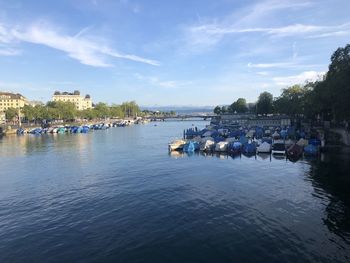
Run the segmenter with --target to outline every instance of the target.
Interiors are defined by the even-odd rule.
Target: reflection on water
[[[149,125],[120,128],[81,134],[11,136],[0,138],[0,262],[258,262],[349,262],[350,236],[350,156],[336,152],[328,152],[318,158],[305,158],[293,162],[283,157],[261,154],[254,156],[196,153],[167,152],[167,143],[176,137],[181,137],[181,131],[189,126],[188,122],[164,122],[157,125]],[[206,123],[198,121],[195,126],[202,128]]]

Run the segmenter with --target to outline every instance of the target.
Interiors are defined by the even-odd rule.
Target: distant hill
[[[197,106],[199,107],[193,106],[140,106],[141,110],[161,111],[165,112],[174,111],[178,114],[182,115],[182,114],[201,113],[208,113],[213,112],[214,106]]]

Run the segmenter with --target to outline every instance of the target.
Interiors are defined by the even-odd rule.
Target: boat
[[[257,147],[256,148],[256,152],[259,153],[270,153],[271,151],[271,144],[268,143],[268,142],[264,142]]]
[[[231,154],[240,154],[242,150],[242,143],[238,141],[237,141],[230,143],[228,146],[228,152]]]
[[[17,134],[18,135],[23,135],[25,131],[24,130],[23,128],[19,128],[19,130],[18,128],[16,132]]]
[[[310,144],[304,147],[304,154],[307,155],[317,155],[319,152],[319,147],[312,144]]]
[[[242,152],[242,153],[250,155],[256,154],[256,152],[257,148],[255,143],[245,143],[244,145],[243,143]]]
[[[197,150],[199,150],[199,143],[194,141],[190,141],[186,143],[183,147],[183,152],[185,152],[189,153],[193,152]]]
[[[186,141],[182,140],[176,140],[168,144],[169,151],[182,150],[184,145],[186,144]]]
[[[303,152],[303,147],[299,145],[296,143],[292,145],[287,149],[287,153],[288,157],[295,159],[299,158],[299,156],[300,158]]]
[[[58,134],[62,134],[66,132],[66,131],[65,127],[59,127],[58,129],[57,127],[57,132]]]
[[[215,141],[210,137],[206,137],[208,138],[204,138],[200,143],[200,150],[203,151],[213,151],[215,147]]]
[[[279,139],[280,138],[280,134],[276,131],[272,134],[272,138],[275,139]]]
[[[225,141],[222,141],[218,142],[215,146],[215,151],[221,152],[225,152],[227,151],[227,147],[229,143]]]
[[[279,154],[283,155],[286,154],[286,150],[285,143],[278,140],[278,141],[273,143],[272,146],[272,154]]]

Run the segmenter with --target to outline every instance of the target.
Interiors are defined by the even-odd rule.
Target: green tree
[[[8,108],[5,112],[5,114],[6,120],[11,121],[17,116],[18,116],[18,110],[14,108]]]
[[[22,109],[21,111],[24,116],[29,122],[34,120],[35,111],[33,106],[29,105],[25,105]]]
[[[274,101],[274,108],[275,112],[289,115],[293,117],[296,117],[297,115],[301,115],[305,113],[305,97],[307,90],[307,88],[303,87],[300,85],[296,85],[292,86],[282,90],[282,94]]]
[[[316,93],[318,91],[322,93],[322,97],[321,98],[324,102],[323,106],[326,108],[328,102],[328,107],[331,108],[331,113],[336,120],[350,119],[350,109],[349,105],[350,99],[350,43],[343,48],[339,48],[335,51],[331,57],[331,63],[329,66],[329,70],[324,81],[324,86],[320,85],[315,88]]]
[[[219,115],[220,113],[221,115],[221,107],[220,106],[216,106],[213,111],[214,113]]]
[[[225,114],[229,112],[228,108],[229,109],[227,106],[222,106],[221,109],[221,114]]]
[[[122,118],[124,117],[124,113],[121,106],[119,105],[117,105],[113,104],[110,108],[110,113],[111,117],[115,117]]]
[[[240,98],[235,101],[235,102],[230,105],[229,110],[232,113],[244,113],[248,111],[246,100],[244,98]]]
[[[257,114],[268,114],[272,113],[273,109],[273,96],[271,93],[267,92],[264,92],[260,94],[256,105],[257,109]]]
[[[96,104],[94,110],[96,117],[101,118],[106,118],[110,116],[110,110],[107,104],[101,102]]]

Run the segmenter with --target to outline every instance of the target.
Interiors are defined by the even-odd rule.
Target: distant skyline
[[[172,1],[150,0],[87,0],[36,1],[0,0],[0,91],[20,92],[31,100],[49,101],[55,90],[64,91],[80,90],[82,94],[90,94],[94,102],[120,103],[124,101],[135,100],[142,106],[188,105],[197,106],[230,104],[241,96],[253,103],[261,92],[268,91],[277,97],[282,89],[290,85],[316,79],[327,71],[332,53],[338,48],[350,43],[350,0],[268,0],[262,1],[206,0]]]

